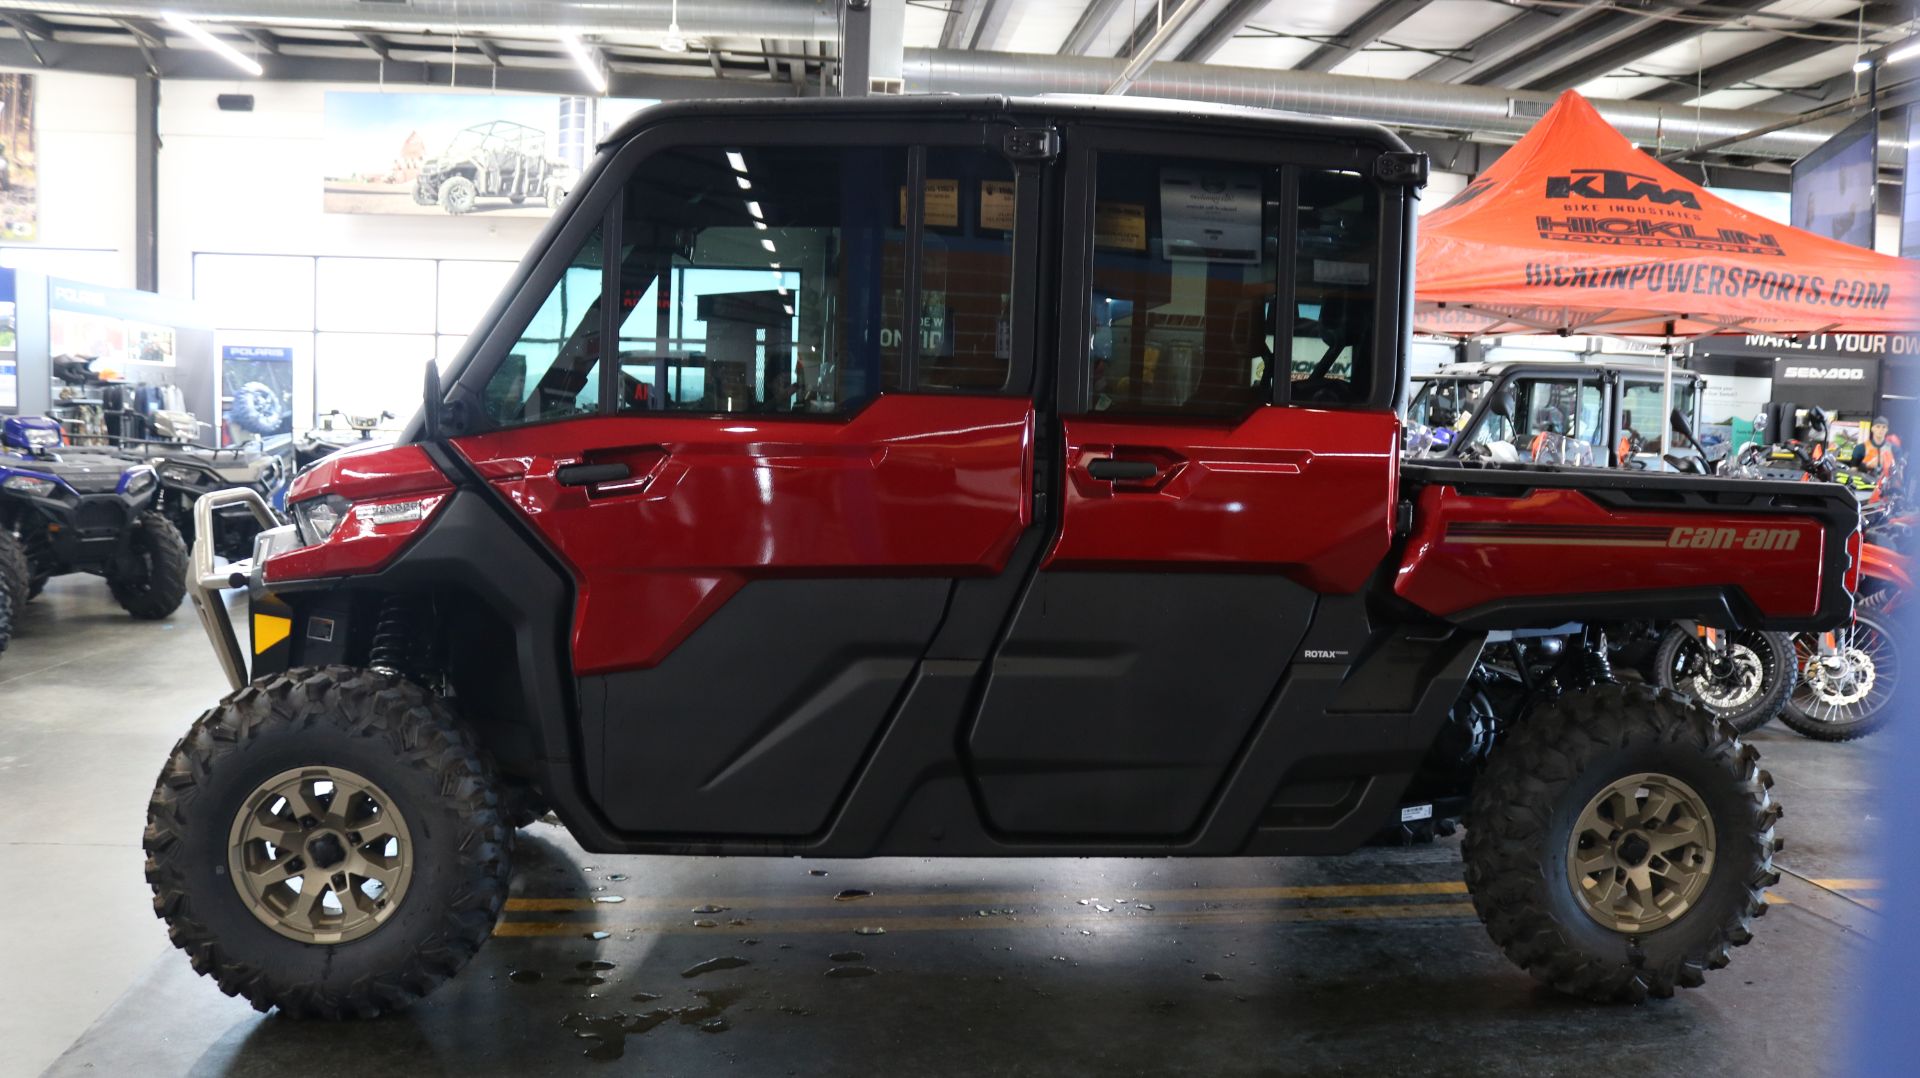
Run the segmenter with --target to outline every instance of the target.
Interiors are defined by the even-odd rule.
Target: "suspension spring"
[[[422,651],[419,631],[425,623],[421,617],[420,601],[414,597],[388,596],[382,600],[369,650],[368,666],[379,673],[412,675],[417,672]]]

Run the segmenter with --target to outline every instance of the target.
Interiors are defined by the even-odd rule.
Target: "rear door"
[[[993,125],[737,121],[656,127],[625,148],[561,240],[576,253],[549,273],[539,309],[502,321],[499,366],[477,391],[491,430],[456,444],[571,569],[576,585],[571,647],[590,788],[614,827],[631,833],[802,836],[820,832],[940,623],[956,581],[1001,575],[1032,516],[1032,312],[1014,239],[1023,191]]]
[[[1392,535],[1406,192],[1373,180],[1376,150],[1326,143],[1285,145],[1268,138],[1209,139],[1089,123],[1066,132],[1059,394],[1065,476],[1055,535],[1043,566],[1009,625],[967,745],[984,808],[995,828],[1020,835],[1168,837],[1192,831],[1267,704],[1308,628],[1319,596],[1360,590],[1385,556]]]

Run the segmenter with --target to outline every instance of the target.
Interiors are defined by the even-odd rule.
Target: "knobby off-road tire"
[[[154,789],[145,833],[146,875],[173,943],[189,955],[194,969],[263,1011],[276,1007],[290,1016],[328,1018],[371,1017],[405,1007],[456,973],[489,937],[507,895],[511,842],[483,756],[437,696],[397,676],[335,666],[296,669],[239,690],[201,717],[173,752]],[[396,883],[394,907],[356,938],[340,943],[307,942],[273,926],[273,912],[244,894],[229,868],[237,833],[258,814],[259,793],[297,769],[323,769],[361,779],[389,802],[381,808],[407,837],[407,876]]]
[[[1492,755],[1473,792],[1463,848],[1466,878],[1476,910],[1496,943],[1512,961],[1558,991],[1591,999],[1636,1002],[1702,984],[1705,972],[1726,966],[1731,948],[1751,940],[1750,922],[1765,912],[1764,889],[1779,882],[1771,858],[1780,847],[1773,830],[1782,810],[1770,798],[1771,777],[1757,766],[1758,754],[1709,712],[1677,694],[1641,685],[1605,685],[1540,705],[1518,723]],[[1702,890],[1669,922],[1637,932],[1602,923],[1569,877],[1570,845],[1584,829],[1580,822],[1610,787],[1638,777],[1695,792],[1712,827],[1711,859]]]
[[[1723,708],[1710,699],[1693,693],[1686,683],[1693,680],[1677,677],[1676,670],[1683,660],[1683,649],[1703,650],[1703,646],[1690,634],[1677,627],[1668,630],[1662,637],[1651,664],[1656,686],[1692,696],[1743,735],[1756,731],[1781,713],[1798,677],[1798,666],[1791,636],[1785,633],[1738,630],[1728,633],[1727,646],[1737,653],[1743,652],[1759,663],[1762,681],[1753,695],[1736,706]],[[1704,665],[1704,656],[1696,653],[1692,661]],[[1709,676],[1702,669],[1696,676],[1704,679]]]
[[[185,541],[170,520],[158,512],[145,512],[137,519],[131,541],[133,565],[113,569],[106,577],[114,598],[125,611],[137,619],[154,620],[166,617],[179,607],[185,597],[189,558]]]
[[[23,543],[8,530],[0,525],[0,588],[12,597],[13,609],[16,615],[36,590],[33,586],[33,574]]]
[[[12,618],[16,603],[7,581],[0,579],[0,654],[4,654],[10,640],[12,625]]]

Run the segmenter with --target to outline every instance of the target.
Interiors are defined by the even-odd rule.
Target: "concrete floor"
[[[188,607],[161,624],[132,622],[94,578],[69,577],[27,608],[0,678],[0,1075],[533,1075],[567,1073],[740,1074],[1279,1074],[1588,1075],[1609,1069],[1811,1075],[1838,1070],[1855,963],[1876,933],[1868,768],[1874,744],[1820,745],[1773,727],[1756,737],[1787,808],[1780,905],[1707,988],[1640,1008],[1584,1005],[1539,990],[1492,948],[1466,902],[1455,843],[1330,860],[803,861],[583,855],[557,826],[539,824],[524,834],[509,911],[495,938],[461,976],[408,1013],[371,1023],[328,1025],[261,1016],[194,975],[151,914],[138,845],[150,783],[175,739],[224,686]],[[692,977],[689,969],[714,957],[745,961]]]

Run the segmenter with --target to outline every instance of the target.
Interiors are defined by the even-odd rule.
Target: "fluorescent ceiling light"
[[[168,12],[163,16],[168,25],[192,38],[209,50],[218,54],[240,69],[255,77],[263,76],[263,68],[258,62],[244,55],[228,44],[200,26],[173,12]]]
[[[736,172],[742,173],[746,173],[748,170],[742,154],[736,151],[727,151],[726,155],[731,166]]]
[[[736,175],[736,181],[740,189],[745,190],[750,190],[752,185],[749,179],[743,175]]]
[[[1865,59],[1855,60],[1852,66],[1852,71],[1857,74],[1866,72],[1871,70],[1873,65],[1872,61]]]
[[[763,238],[761,242],[763,246],[767,251],[772,252],[776,251],[776,247],[773,241],[768,238]]]
[[[756,229],[761,230],[767,230],[769,226],[763,221],[757,220],[753,222]]]
[[[751,215],[756,218],[763,218],[763,213],[760,205],[757,201],[747,200],[746,205]]]
[[[1898,63],[1920,55],[1920,41],[1916,41],[1906,45],[1890,54],[1885,58],[1885,62],[1889,64]]]
[[[560,40],[590,85],[596,93],[605,94],[608,88],[607,81],[594,58],[577,38],[571,35],[563,35]]]

